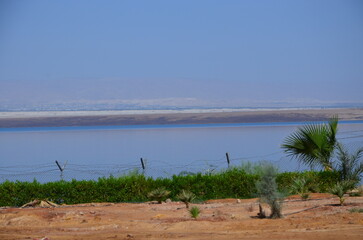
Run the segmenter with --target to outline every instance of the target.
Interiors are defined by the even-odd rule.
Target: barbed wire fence
[[[35,180],[42,183],[62,180],[69,181],[73,179],[78,180],[96,180],[99,178],[112,176],[116,177],[133,174],[143,174],[148,177],[159,178],[169,178],[175,175],[184,175],[200,173],[207,174],[211,174],[231,168],[241,166],[245,163],[252,163],[261,160],[271,162],[277,166],[282,166],[291,165],[289,157],[282,157],[274,158],[272,157],[282,153],[282,151],[276,152],[259,156],[233,157],[228,153],[216,159],[199,159],[182,163],[173,163],[161,160],[155,159],[140,158],[140,160],[135,160],[135,164],[75,164],[70,161],[66,162],[55,161],[45,164],[14,165],[4,166],[0,166],[0,182],[9,181],[31,181]],[[293,170],[299,170],[299,166],[298,168]]]
[[[149,177],[158,178],[169,178],[175,175],[181,175],[194,174],[199,172],[204,174],[215,173],[233,167],[240,167],[249,163],[253,164],[262,161],[266,161],[270,162],[276,166],[282,171],[299,171],[308,169],[297,161],[286,155],[282,149],[268,154],[235,157],[228,152],[215,159],[196,159],[182,163],[178,162],[172,162],[159,159],[151,159],[145,158],[135,159],[133,164],[78,164],[71,161],[60,161],[56,160],[43,164],[31,164],[0,166],[0,183],[6,181],[25,181],[27,182],[36,180],[42,183],[63,180],[67,181],[76,180],[96,180],[99,178],[112,176],[116,177],[138,173]],[[356,131],[351,131],[341,132],[338,141],[346,142],[349,141],[349,148],[354,150],[363,147],[363,129]]]

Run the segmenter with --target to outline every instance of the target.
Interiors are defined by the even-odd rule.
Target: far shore
[[[334,116],[338,116],[339,120],[348,121],[363,121],[363,108],[309,109],[289,109],[204,109],[170,110],[134,110],[112,111],[57,111],[35,112],[0,112],[0,128],[37,127],[55,127],[78,126],[103,126],[142,125],[184,124],[207,124],[230,123],[246,123],[291,122],[318,121],[324,121]]]

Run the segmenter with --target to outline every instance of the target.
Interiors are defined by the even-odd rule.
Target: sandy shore
[[[222,123],[252,123],[275,122],[324,121],[335,115],[339,116],[339,120],[359,121],[363,120],[363,108],[347,109],[341,108],[339,109],[280,109],[276,110],[266,109],[204,109],[178,110],[136,110],[114,111],[60,111],[38,112],[0,112],[0,128],[27,127],[50,127],[73,126],[101,126],[124,125],[150,125],[173,124],[199,124]]]

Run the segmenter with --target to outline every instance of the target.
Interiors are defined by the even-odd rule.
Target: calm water
[[[307,169],[285,155],[279,146],[287,136],[297,129],[303,123],[281,123],[279,124],[234,124],[163,126],[99,127],[49,128],[17,129],[0,129],[0,182],[6,179],[15,180],[31,180],[36,178],[40,181],[52,181],[61,179],[60,171],[55,163],[57,159],[61,165],[67,162],[63,172],[63,179],[95,179],[101,176],[120,175],[136,169],[142,172],[140,158],[145,159],[145,174],[156,177],[161,176],[166,177],[185,171],[214,171],[227,167],[225,152],[229,153],[232,165],[239,165],[244,162],[265,160],[272,161],[283,171]],[[355,148],[363,145],[363,122],[340,122],[338,136],[341,141]]]

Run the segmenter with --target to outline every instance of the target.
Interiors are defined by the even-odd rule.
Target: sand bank
[[[37,112],[0,112],[0,128],[23,127],[50,127],[73,126],[100,126],[123,125],[148,125],[171,124],[199,124],[222,123],[249,123],[284,122],[319,121],[326,120],[337,114],[340,120],[359,121],[363,121],[363,108],[357,108],[351,109],[341,108],[339,109],[278,109],[274,110],[268,109],[201,109],[179,110],[135,110],[113,111],[59,111]]]

